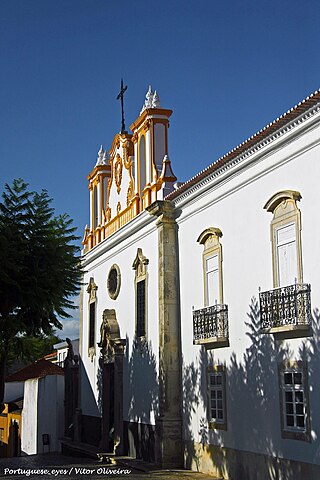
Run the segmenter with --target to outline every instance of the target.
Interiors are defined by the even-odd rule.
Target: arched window
[[[274,288],[303,283],[302,257],[301,242],[301,213],[297,206],[296,202],[300,200],[301,196],[299,192],[291,190],[285,190],[277,193],[270,198],[264,207],[269,212],[273,213],[273,218],[271,222],[272,263],[273,267],[273,284]]]
[[[223,293],[222,270],[222,247],[220,243],[220,237],[223,235],[220,229],[211,227],[202,232],[197,241],[204,246],[203,255],[203,265],[204,287],[204,306],[212,306],[218,304],[223,304]]]

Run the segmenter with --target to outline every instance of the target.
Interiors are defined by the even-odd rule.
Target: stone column
[[[158,217],[157,225],[158,229],[158,258],[159,284],[158,288],[159,300],[159,416],[156,420],[156,463],[163,468],[183,467],[182,451],[182,377],[181,366],[182,362],[181,353],[180,310],[179,283],[178,234],[178,229],[175,219],[175,209],[169,201],[156,201],[147,209],[149,213]]]

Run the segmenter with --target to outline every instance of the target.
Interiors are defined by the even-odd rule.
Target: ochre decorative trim
[[[278,192],[269,199],[266,203],[263,208],[267,210],[269,212],[273,213],[276,208],[280,203],[286,201],[284,200],[290,199],[294,201],[294,202],[299,201],[302,199],[300,192],[292,190],[285,190],[283,191]]]
[[[168,119],[171,115],[173,111],[168,109],[156,108],[146,108],[141,114],[135,122],[130,125],[130,130],[134,132],[135,133],[144,122],[149,115],[154,120],[160,120],[157,116],[163,117]]]
[[[122,172],[123,166],[121,158],[119,154],[116,155],[116,160],[114,166],[114,173],[115,183],[117,188],[117,192],[119,195],[121,188],[122,176]]]
[[[209,227],[202,232],[196,241],[204,246],[204,248],[202,257],[203,261],[203,274],[204,296],[204,306],[213,306],[209,305],[208,290],[206,268],[206,263],[208,259],[212,257],[217,255],[218,264],[219,286],[219,296],[218,303],[222,305],[223,303],[223,284],[222,261],[223,260],[222,253],[222,246],[220,243],[220,238],[222,237],[222,233],[220,229],[213,227]]]
[[[276,237],[279,229],[293,223],[295,226],[296,249],[297,267],[297,272],[298,278],[295,280],[299,283],[303,283],[302,253],[301,240],[301,213],[296,204],[296,202],[302,198],[300,192],[292,190],[287,190],[278,192],[270,198],[264,207],[267,211],[273,213],[273,219],[270,226],[270,235],[272,246],[273,288],[280,287],[280,284],[278,270],[277,247],[277,241]]]
[[[209,237],[213,236],[216,237],[222,237],[222,233],[220,229],[218,228],[210,227],[206,229],[200,234],[200,235],[197,240],[197,242],[204,245]]]

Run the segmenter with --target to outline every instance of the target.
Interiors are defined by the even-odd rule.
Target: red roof
[[[233,159],[255,145],[268,137],[275,132],[307,111],[318,103],[320,99],[320,90],[317,90],[312,94],[268,125],[244,142],[217,160],[202,171],[197,174],[192,178],[184,183],[176,190],[165,197],[165,200],[172,200],[178,197],[184,192],[219,168],[223,164]]]
[[[56,365],[51,362],[44,359],[40,359],[32,364],[27,366],[20,370],[6,377],[6,382],[20,382],[25,381],[29,379],[36,378],[42,378],[48,375],[64,375],[64,370],[60,366]]]
[[[57,357],[57,352],[52,352],[54,353],[47,354],[40,358],[43,359],[53,359]]]

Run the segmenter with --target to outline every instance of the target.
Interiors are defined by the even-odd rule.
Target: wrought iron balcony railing
[[[193,310],[193,331],[194,337],[193,344],[212,344],[224,342],[228,342],[229,333],[228,330],[228,306],[223,304],[211,306],[198,310]]]
[[[310,298],[311,288],[310,284],[297,284],[274,289],[270,291],[259,293],[260,305],[261,323],[262,331],[267,331],[274,328],[292,329],[307,328],[311,325],[311,302]]]

